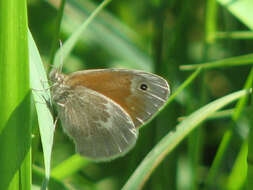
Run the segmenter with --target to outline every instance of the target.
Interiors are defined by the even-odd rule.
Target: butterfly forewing
[[[84,86],[97,92],[100,93],[109,98],[121,106],[131,117],[136,127],[136,128],[142,125],[154,115],[164,104],[167,100],[170,93],[168,83],[162,78],[154,74],[148,73],[141,71],[121,69],[100,69],[98,70],[89,70],[76,72],[69,75],[66,81],[68,85],[73,87],[78,86]]]

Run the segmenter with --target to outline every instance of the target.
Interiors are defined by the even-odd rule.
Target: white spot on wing
[[[153,115],[148,111],[145,112],[150,116]]]
[[[107,129],[107,130],[110,134],[112,138],[114,143],[117,147],[120,153],[122,152],[122,150],[119,144],[112,133],[113,129],[114,131],[113,127],[115,126],[113,126],[114,122],[113,121],[114,119],[112,114],[116,113],[115,112],[115,108],[109,103],[105,104],[105,105],[107,109],[106,109],[109,116],[108,118],[107,116],[107,120],[108,121],[104,122],[100,120],[98,121],[103,127]],[[115,127],[117,127],[116,125]]]
[[[141,123],[144,124],[144,121],[138,117],[135,118]]]

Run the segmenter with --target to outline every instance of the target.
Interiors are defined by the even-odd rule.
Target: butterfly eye
[[[148,88],[147,84],[142,83],[140,86],[140,89],[144,91],[146,91]]]

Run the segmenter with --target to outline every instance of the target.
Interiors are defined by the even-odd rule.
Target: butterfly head
[[[50,90],[52,94],[52,98],[53,102],[59,104],[63,105],[66,100],[69,87],[67,85],[66,86],[64,81],[65,79],[65,75],[58,70],[60,69],[54,69],[50,72],[49,76],[49,80],[50,80],[52,85],[50,89]]]
[[[64,74],[63,74],[58,70],[60,69],[52,69],[52,70],[49,75],[49,77],[50,81],[54,84],[59,84],[63,83],[64,79]]]

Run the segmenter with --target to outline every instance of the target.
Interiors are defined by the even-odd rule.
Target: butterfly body
[[[159,76],[141,71],[121,69],[98,69],[96,70],[88,70],[76,72],[68,75],[62,74],[57,70],[53,70],[50,74],[50,79],[53,84],[51,90],[53,101],[57,108],[58,114],[65,132],[73,139],[76,145],[77,152],[84,156],[94,160],[101,161],[110,160],[123,155],[129,151],[135,145],[138,135],[138,128],[152,117],[165,103],[169,95],[169,87],[166,81]]]

